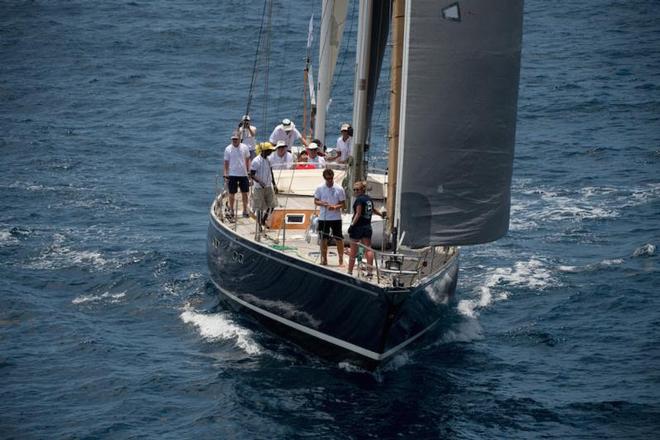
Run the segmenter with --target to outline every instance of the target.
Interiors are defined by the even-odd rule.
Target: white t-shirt
[[[254,133],[253,137],[250,132],[247,128],[241,128],[241,135],[243,144],[247,145],[250,151],[256,151],[256,127],[250,125],[250,127]]]
[[[309,155],[307,163],[310,164],[314,164],[316,169],[325,168],[326,164],[325,159],[318,155],[314,158],[310,157]]]
[[[259,182],[255,182],[255,187],[264,187],[262,188],[272,187],[272,179],[271,168],[269,160],[260,155],[252,159],[251,167],[251,171],[255,171],[255,175]]]
[[[328,187],[325,183],[316,189],[314,196],[318,200],[327,202],[332,205],[335,205],[346,200],[345,192],[341,186],[334,184],[332,187]],[[320,210],[319,220],[341,220],[341,210],[330,210],[321,205]]]
[[[285,131],[283,125],[281,124],[275,127],[275,128],[271,134],[269,140],[275,146],[279,140],[283,140],[287,145],[289,149],[293,146],[295,141],[302,138],[301,134],[295,127],[292,122],[293,128],[289,132]]]
[[[291,153],[287,151],[281,158],[276,152],[272,153],[268,156],[268,160],[269,160],[273,169],[291,169],[293,166],[293,157]]]
[[[229,162],[228,171],[228,176],[247,176],[247,172],[245,163],[245,159],[250,157],[249,148],[245,144],[241,143],[235,147],[231,144],[226,147],[224,154],[224,160]]]
[[[341,135],[337,140],[336,145],[336,149],[340,155],[336,159],[344,162],[349,158],[347,157],[352,155],[352,137],[349,136],[345,142]]]

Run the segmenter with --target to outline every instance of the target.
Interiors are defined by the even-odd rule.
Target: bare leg
[[[339,266],[343,266],[344,246],[343,238],[335,238],[336,242],[338,255],[338,260]]]
[[[347,274],[352,275],[353,270],[358,248],[358,243],[355,241],[351,240],[350,243],[350,251],[349,258]]]
[[[371,249],[371,240],[368,238],[363,238],[361,241],[363,245],[367,246],[369,248],[365,250],[367,262],[367,274],[368,276],[372,274],[373,260],[374,257],[373,252]]]
[[[230,193],[229,196],[229,201],[230,211],[233,216],[234,212],[235,204],[234,206],[235,200],[235,194]]]
[[[246,192],[242,192],[241,194],[242,198],[243,208],[243,212],[244,214],[249,213],[248,204],[248,193]]]
[[[321,265],[327,265],[327,256],[328,240],[326,239],[322,239],[321,242]]]

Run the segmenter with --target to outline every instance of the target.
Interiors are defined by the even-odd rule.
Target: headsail
[[[341,44],[344,26],[346,19],[348,4],[348,0],[322,1],[321,26],[319,44],[319,62],[317,96],[317,106],[314,127],[314,136],[325,142],[325,122],[335,66]]]
[[[405,232],[404,244],[411,247],[484,243],[502,237],[508,230],[520,62],[523,0],[417,0],[406,2],[403,74],[396,213],[400,234]]]

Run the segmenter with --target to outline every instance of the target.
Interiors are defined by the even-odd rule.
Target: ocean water
[[[463,249],[455,321],[372,374],[346,363],[332,364],[301,351],[220,305],[210,284],[205,259],[207,214],[228,133],[245,110],[263,3],[231,1],[0,1],[0,392],[0,439],[67,438],[452,438],[658,438],[660,420],[660,7],[652,0],[526,1],[511,231],[496,243]],[[267,103],[260,85],[251,110],[263,135],[282,117],[291,117],[301,126],[302,76],[308,19],[320,3],[283,0],[274,3],[274,37]],[[350,86],[354,49],[345,47],[328,127],[350,119]],[[382,166],[386,101],[376,112],[371,162]],[[352,20],[346,32],[356,34]]]

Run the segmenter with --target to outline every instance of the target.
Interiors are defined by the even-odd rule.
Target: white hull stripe
[[[301,332],[312,336],[363,356],[377,361],[381,361],[392,355],[406,346],[421,336],[433,327],[439,320],[435,321],[425,329],[407,340],[384,353],[380,354],[326,334],[302,325],[260,308],[252,304],[241,299],[220,286],[212,279],[215,286],[224,294],[236,302],[250,309],[278,322],[288,326]]]

